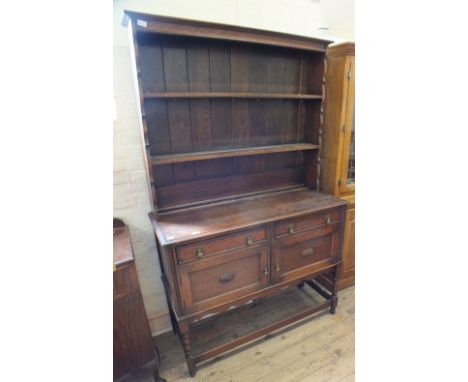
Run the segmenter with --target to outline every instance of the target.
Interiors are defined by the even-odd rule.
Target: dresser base
[[[234,349],[244,344],[260,338],[265,337],[280,329],[302,320],[309,318],[317,313],[330,309],[330,313],[335,313],[338,300],[336,288],[337,280],[335,275],[331,288],[327,289],[312,278],[305,279],[280,289],[269,295],[251,301],[234,309],[205,318],[194,320],[194,317],[177,319],[176,314],[172,312],[174,328],[179,334],[184,351],[188,370],[191,377],[195,376],[198,364]],[[266,317],[266,326],[258,329],[255,324],[259,316]],[[332,274],[336,275],[338,264],[332,268]],[[281,310],[274,309],[281,305]]]

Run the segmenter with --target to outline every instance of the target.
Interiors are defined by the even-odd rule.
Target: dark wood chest
[[[320,151],[321,142],[327,41],[245,28],[126,12],[126,22],[130,35],[141,118],[141,127],[147,165],[148,183],[154,209],[150,216],[154,228],[173,327],[180,334],[190,374],[196,374],[195,364],[326,308],[336,309],[336,269],[341,260],[346,202],[320,191]],[[192,345],[198,323],[214,317],[223,317],[223,312],[283,293],[287,288],[309,288],[322,296],[323,302],[290,314],[278,321],[214,347],[195,351]],[[325,272],[332,272],[332,284],[326,289],[313,279]]]
[[[158,375],[159,365],[159,359],[156,348],[154,346],[139,285],[128,228],[120,219],[114,219],[113,250],[114,269],[113,276],[113,368],[114,380],[124,381],[134,373],[146,368],[151,368],[156,382],[166,382]]]

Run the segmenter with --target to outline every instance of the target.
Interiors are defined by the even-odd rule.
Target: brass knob
[[[247,245],[249,245],[249,246],[253,244],[253,241],[251,236],[247,236],[246,241]]]
[[[276,272],[279,272],[280,270],[280,268],[278,264],[276,264],[275,267]]]
[[[325,222],[326,224],[330,224],[331,223],[331,219],[329,215],[325,216]]]
[[[198,248],[196,251],[197,258],[198,257],[200,258],[204,256],[202,248]]]
[[[268,275],[268,270],[267,266],[265,266],[263,272],[263,273],[265,276]]]
[[[292,224],[290,222],[288,225],[288,233],[290,234],[294,232],[294,229]]]

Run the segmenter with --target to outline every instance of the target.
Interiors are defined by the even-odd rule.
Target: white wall
[[[124,9],[177,17],[239,25],[315,37],[323,37],[334,40],[354,40],[354,0],[211,0],[114,0],[114,88],[115,110],[113,151],[114,149],[114,216],[121,218],[129,225],[139,278],[148,317],[154,335],[170,329],[166,300],[160,278],[160,272],[153,233],[147,214],[152,210],[147,188],[142,146],[140,136],[137,109],[137,100],[133,80],[128,42],[127,30],[120,24]],[[329,31],[324,31],[319,27],[328,27]]]

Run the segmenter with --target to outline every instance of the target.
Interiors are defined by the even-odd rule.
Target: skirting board
[[[164,312],[159,312],[155,314],[148,318],[149,323],[151,331],[153,337],[173,330],[172,329],[169,313],[170,312],[166,311]]]

